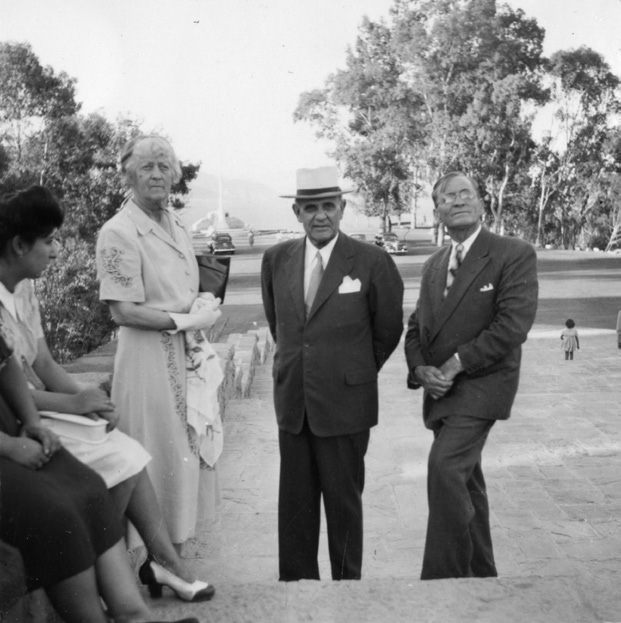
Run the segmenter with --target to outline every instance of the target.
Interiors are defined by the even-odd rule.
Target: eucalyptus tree
[[[578,241],[579,235],[593,211],[600,209],[600,197],[607,195],[610,187],[611,174],[620,166],[619,155],[611,138],[619,108],[618,92],[619,78],[611,72],[609,65],[600,54],[586,47],[576,49],[559,51],[551,56],[549,71],[551,86],[551,122],[547,137],[549,148],[554,157],[541,165],[541,175],[548,175],[551,201],[547,203],[557,224],[559,242],[564,248],[573,247]]]
[[[615,175],[611,181],[610,198],[611,207],[610,212],[610,218],[608,223],[609,233],[607,243],[605,247],[605,251],[611,251],[621,249],[621,175]]]
[[[374,22],[365,17],[362,22],[354,49],[347,49],[346,68],[329,76],[323,89],[302,93],[293,117],[297,121],[306,121],[314,126],[318,137],[330,140],[334,147],[332,155],[341,165],[343,174],[354,182],[365,199],[365,212],[382,218],[388,228],[391,212],[400,212],[409,209],[413,184],[411,173],[417,143],[421,140],[416,121],[416,104],[407,87],[400,79],[402,69],[392,47],[392,34],[385,21]]]
[[[75,79],[71,78],[64,72],[56,74],[50,66],[43,67],[28,43],[0,43],[0,137],[11,161],[9,171],[15,178],[23,174],[32,176],[40,183],[45,182],[45,172],[49,161],[48,150],[50,142],[49,127],[56,120],[77,114],[81,106],[75,101]],[[26,145],[36,138],[41,144],[41,156],[34,171],[29,167],[33,164],[27,160]]]
[[[518,190],[511,186],[515,178],[529,163],[534,144],[531,138],[531,124],[535,108],[546,101],[548,92],[541,86],[545,59],[542,54],[544,30],[520,10],[515,11],[506,5],[497,6],[494,0],[469,0],[412,1],[402,0],[396,4],[395,40],[404,69],[402,78],[425,103],[422,118],[425,129],[425,158],[430,177],[434,178],[451,169],[461,169],[483,180],[495,227],[500,229],[506,192]]]
[[[322,138],[331,139],[335,146],[334,155],[374,201],[384,206],[395,189],[401,194],[395,204],[409,201],[415,182],[421,177],[429,183],[448,170],[459,168],[482,179],[496,225],[501,223],[505,197],[520,169],[528,168],[533,146],[528,111],[546,100],[547,94],[541,83],[544,60],[542,54],[544,31],[520,10],[514,11],[506,5],[497,7],[495,0],[395,0],[388,22],[363,19],[355,47],[348,51],[346,68],[331,75],[322,89],[302,94],[294,118],[310,122]]]
[[[609,177],[609,187],[605,202],[608,208],[608,220],[605,225],[607,229],[607,242],[605,248],[606,251],[621,249],[621,128],[617,127],[611,131],[608,144],[608,160],[614,163],[614,171]]]

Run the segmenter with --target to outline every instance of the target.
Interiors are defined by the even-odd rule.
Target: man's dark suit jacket
[[[408,385],[415,389],[421,386],[414,380],[413,369],[420,365],[440,366],[457,352],[465,370],[455,378],[453,386],[445,396],[437,400],[426,394],[424,398],[423,415],[427,425],[451,415],[467,415],[489,419],[508,419],[518,386],[522,344],[526,339],[536,314],[538,290],[535,252],[531,245],[519,239],[496,235],[483,228],[469,250],[445,299],[444,294],[451,246],[440,249],[424,265],[419,299],[416,309],[409,320],[405,343],[405,350],[409,372]]]
[[[398,344],[403,330],[403,282],[392,258],[382,248],[355,240],[340,232],[309,315],[305,317],[304,294],[304,270],[305,238],[280,243],[265,252],[262,265],[262,289],[264,308],[271,332],[276,342],[273,371],[275,409],[279,428],[294,435],[301,431],[306,413],[311,431],[321,437],[352,434],[369,429],[378,422],[378,372]],[[338,293],[346,277],[361,282],[358,292]]]

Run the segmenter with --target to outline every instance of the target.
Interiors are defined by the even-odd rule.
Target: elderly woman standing
[[[102,227],[97,244],[97,261],[101,300],[109,304],[114,321],[120,326],[111,397],[126,418],[118,426],[143,444],[153,458],[148,467],[173,542],[179,544],[193,536],[198,522],[208,517],[217,499],[217,482],[214,467],[221,443],[221,426],[215,394],[222,377],[217,358],[201,331],[213,325],[220,315],[219,299],[200,299],[198,267],[189,234],[175,213],[167,207],[171,185],[181,177],[180,165],[169,142],[158,136],[141,136],[129,141],[121,155],[121,173],[132,193],[121,210]],[[188,355],[204,354],[201,384],[204,394],[202,413],[189,408],[186,384],[196,368],[186,363],[186,343],[191,338],[198,339],[199,345],[187,350]]]

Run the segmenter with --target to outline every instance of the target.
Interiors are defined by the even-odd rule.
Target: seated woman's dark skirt
[[[6,458],[0,458],[0,539],[18,549],[24,562],[27,591],[51,586],[91,567],[97,558],[123,537],[120,522],[103,480],[93,471],[62,448],[44,467],[38,470],[31,470]]]

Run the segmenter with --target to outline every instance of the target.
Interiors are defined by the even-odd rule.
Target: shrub
[[[107,305],[100,302],[98,297],[99,287],[96,275],[95,250],[93,244],[77,239],[67,239],[56,260],[35,283],[35,289],[40,302],[43,328],[50,349],[55,359],[62,364],[84,355],[110,340],[114,335],[116,327],[112,320]]]

